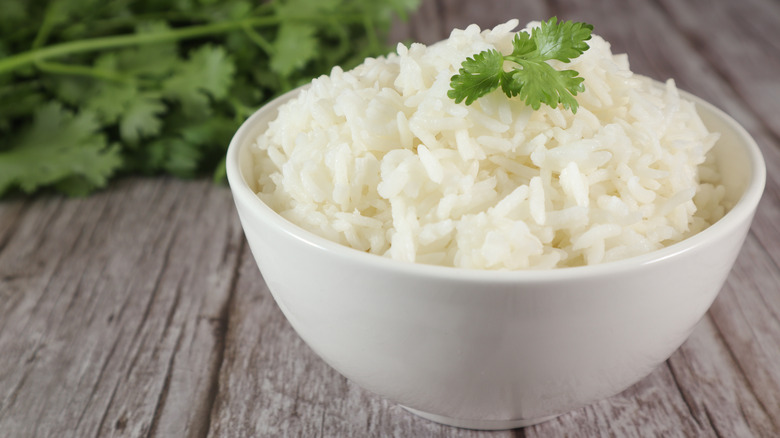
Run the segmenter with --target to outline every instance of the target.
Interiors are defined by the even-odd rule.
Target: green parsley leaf
[[[536,110],[543,104],[553,107],[560,105],[576,114],[578,103],[574,97],[578,93],[584,91],[583,79],[573,70],[557,70],[545,61],[554,60],[568,62],[588,49],[587,41],[591,38],[593,26],[587,23],[567,21],[558,23],[557,18],[553,17],[532,30],[530,35],[526,32],[518,32],[512,41],[513,52],[506,56],[495,50],[486,50],[466,59],[462,64],[458,74],[452,77],[448,96],[458,103],[465,100],[465,104],[469,105],[479,98],[499,88],[509,97],[519,96],[526,104]],[[511,70],[505,71],[504,62],[514,64]]]

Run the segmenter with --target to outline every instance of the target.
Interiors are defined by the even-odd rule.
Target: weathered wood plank
[[[708,315],[689,339],[667,362],[690,411],[691,418],[707,430],[709,435],[750,437],[768,437],[780,434],[774,419],[778,417],[778,407],[763,404],[750,383],[742,374],[739,361],[735,360],[721,332],[713,321],[713,317]],[[724,290],[721,295],[727,295],[731,291]]]
[[[188,183],[162,179],[130,181],[88,199],[64,200],[53,198],[36,200],[28,210],[9,207],[3,211],[20,211],[19,225],[0,253],[0,288],[12,304],[3,306],[0,354],[0,430],[4,436],[142,436],[154,431],[163,436],[202,436],[211,406],[210,394],[221,357],[221,326],[242,235],[226,188],[215,188],[207,181]]]
[[[780,87],[777,73],[780,69],[780,50],[775,46],[780,38],[780,28],[776,25],[780,19],[780,11],[776,4],[774,8],[769,7],[767,2],[752,1],[746,2],[710,2],[703,0],[681,2],[665,0],[659,0],[664,8],[668,9],[668,15],[686,36],[697,48],[699,53],[708,60],[710,67],[715,74],[721,76],[734,88],[748,108],[752,108],[754,116],[771,131],[776,138],[780,137],[780,121],[776,116],[780,111]]]
[[[739,259],[724,289],[710,310],[713,320],[724,340],[730,355],[746,380],[746,384],[770,418],[776,434],[780,436],[780,347],[780,271],[754,236],[750,235],[742,251],[744,257]]]
[[[558,417],[548,422],[524,429],[526,438],[564,435],[571,437],[633,437],[656,436],[683,437],[712,435],[712,428],[706,424],[700,424],[692,417],[684,399],[679,395],[673,375],[666,366],[661,366],[643,380],[620,394]]]

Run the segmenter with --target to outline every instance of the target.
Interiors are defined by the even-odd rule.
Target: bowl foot
[[[502,430],[511,429],[534,425],[540,423],[551,420],[559,415],[552,415],[543,417],[527,419],[505,420],[492,420],[462,419],[452,418],[440,415],[425,412],[401,405],[406,410],[416,415],[429,420],[446,425],[462,428],[480,430]]]

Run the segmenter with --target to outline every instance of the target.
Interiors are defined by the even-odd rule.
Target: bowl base
[[[429,420],[446,425],[462,428],[480,430],[504,430],[518,428],[538,424],[556,418],[560,414],[528,419],[504,420],[490,420],[464,419],[452,418],[440,415],[425,412],[401,405],[406,410],[416,415]]]

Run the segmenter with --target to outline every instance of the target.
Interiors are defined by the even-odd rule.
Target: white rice
[[[706,155],[718,137],[705,129],[691,102],[680,99],[673,80],[660,87],[630,71],[626,55],[612,55],[609,44],[595,34],[589,42],[590,49],[567,65],[552,61],[554,67],[578,70],[587,90],[576,96],[580,106],[577,112],[543,106],[535,112],[518,98],[508,99],[499,89],[468,106],[447,98],[450,80],[464,59],[490,47],[509,54],[517,20],[481,32],[476,25],[453,31],[448,39],[430,46],[398,44],[397,52],[384,58],[369,59],[349,73],[335,67],[330,75],[317,78],[300,95],[280,108],[278,117],[253,145],[257,196],[288,220],[327,239],[364,251],[405,261],[479,269],[537,269],[594,264],[621,259],[659,249],[703,230],[726,212],[717,172]]]

